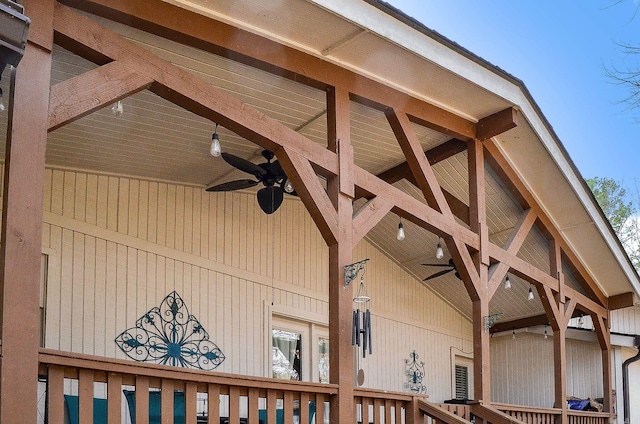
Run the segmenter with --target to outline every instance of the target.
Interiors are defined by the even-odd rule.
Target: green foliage
[[[639,191],[636,185],[636,195],[632,199],[631,197],[621,182],[608,178],[594,177],[585,180],[593,193],[605,216],[609,221],[614,231],[620,240],[629,257],[636,268],[640,270],[640,227],[636,215],[640,201]]]

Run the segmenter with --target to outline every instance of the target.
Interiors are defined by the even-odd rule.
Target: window
[[[460,400],[473,398],[474,389],[473,372],[473,358],[472,353],[464,352],[457,348],[453,347],[451,349],[451,398]]]
[[[271,377],[276,378],[290,380],[308,381],[329,383],[329,340],[327,327],[319,324],[286,318],[275,315],[272,319],[270,350],[271,354],[270,361]]]

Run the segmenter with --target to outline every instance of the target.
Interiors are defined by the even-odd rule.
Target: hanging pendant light
[[[577,324],[578,328],[583,328],[584,324],[584,319],[583,315],[581,315],[578,320]]]
[[[210,149],[210,153],[212,157],[217,157],[221,156],[221,146],[219,141],[219,137],[217,133],[217,130],[218,124],[215,124],[215,127],[214,132],[212,136],[212,141]]]
[[[511,287],[511,282],[508,274],[505,279],[504,285],[504,289],[510,289]]]
[[[516,334],[514,329],[512,332],[512,339],[515,340],[516,338]]]
[[[111,110],[113,115],[119,117],[123,115],[123,110],[124,112],[123,105],[123,104],[121,100],[119,100],[112,106]]]
[[[544,335],[544,339],[548,339],[548,334],[547,329],[545,326]]]
[[[534,299],[534,294],[532,290],[532,287],[531,284],[529,289],[528,296],[528,300],[531,301]]]
[[[405,238],[405,234],[404,227],[402,221],[401,217],[398,225],[397,240],[399,241],[403,241]]]
[[[439,238],[436,251],[435,257],[438,259],[442,259],[444,256],[444,254],[442,246]]]

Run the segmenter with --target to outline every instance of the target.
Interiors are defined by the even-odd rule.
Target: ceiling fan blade
[[[260,189],[257,193],[257,197],[258,203],[261,209],[267,214],[271,214],[279,208],[283,201],[283,195],[284,191],[278,186],[271,186]]]
[[[425,281],[430,280],[446,274],[453,271],[453,269],[448,269],[450,270],[446,270],[438,272],[422,280]]]
[[[234,155],[229,153],[222,153],[222,156],[225,161],[232,166],[242,171],[255,176],[259,179],[263,177],[267,174],[267,170],[262,167],[255,164],[247,160]]]
[[[252,180],[245,179],[241,180],[231,181],[207,188],[206,191],[211,192],[217,192],[230,191],[248,188],[252,187],[258,184],[260,182]]]

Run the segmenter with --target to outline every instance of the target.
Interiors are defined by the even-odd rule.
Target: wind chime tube
[[[369,354],[371,355],[372,353],[372,339],[371,322],[371,318],[370,311],[368,308],[366,311],[366,315],[367,327],[366,336],[368,339]]]
[[[352,346],[355,346],[357,341],[358,335],[356,328],[357,328],[356,323],[358,319],[357,311],[355,309],[352,314]]]
[[[366,354],[368,345],[368,310],[365,312],[363,312],[363,320],[362,331],[363,337],[362,344],[363,354],[363,358],[366,358]]]

